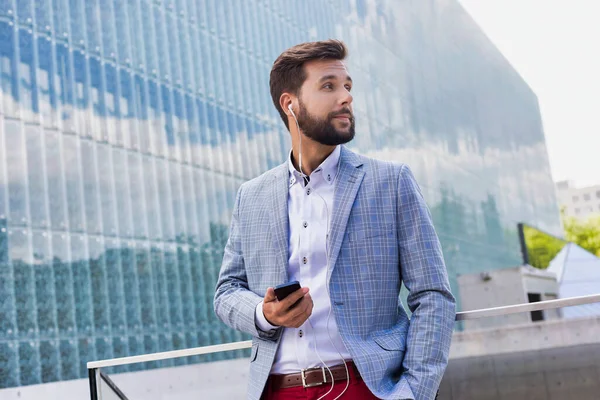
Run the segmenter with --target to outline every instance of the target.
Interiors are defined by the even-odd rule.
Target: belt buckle
[[[301,375],[303,387],[304,388],[314,387],[319,386],[325,383],[326,382],[326,378],[325,367],[315,367],[313,368],[301,369]],[[311,384],[307,384],[306,381],[306,377],[305,372],[313,370],[319,370],[317,369],[321,369],[323,376],[323,381],[321,382],[316,382]]]

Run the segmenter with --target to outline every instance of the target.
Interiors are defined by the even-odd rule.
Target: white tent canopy
[[[559,297],[564,298],[587,295],[600,294],[600,258],[573,243],[568,243],[556,256],[551,262],[547,270],[556,274],[559,286]],[[562,312],[564,318],[574,318],[600,315],[600,303],[563,308]]]

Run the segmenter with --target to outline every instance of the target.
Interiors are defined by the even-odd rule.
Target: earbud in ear
[[[289,111],[293,113],[292,107],[292,103],[291,102],[288,106]]]

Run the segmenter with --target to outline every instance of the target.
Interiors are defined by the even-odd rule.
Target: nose
[[[344,106],[351,106],[353,99],[353,97],[351,93],[346,88],[341,98],[341,105]]]

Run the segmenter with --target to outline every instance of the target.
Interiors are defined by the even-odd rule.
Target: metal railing
[[[100,384],[103,380],[120,400],[128,400],[124,393],[114,384],[106,374],[102,373],[100,369],[115,366],[193,356],[209,354],[218,352],[238,350],[251,348],[252,340],[238,342],[170,351],[134,356],[88,362],[87,366],[89,377],[91,400],[102,400]],[[460,321],[537,311],[568,307],[596,303],[600,303],[600,294],[591,295],[544,301],[476,310],[459,312],[456,315],[456,321]]]

